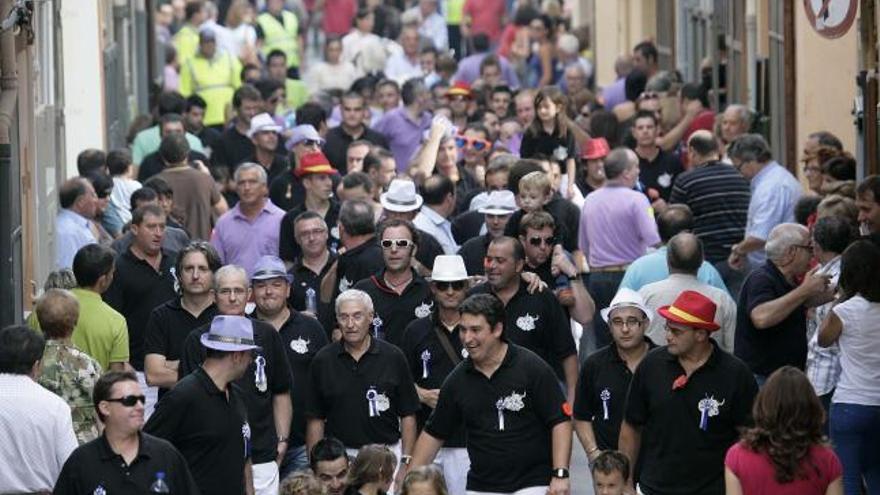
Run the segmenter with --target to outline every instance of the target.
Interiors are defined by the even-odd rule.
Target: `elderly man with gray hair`
[[[773,159],[767,142],[760,134],[745,134],[735,139],[728,149],[728,154],[734,166],[750,183],[751,196],[747,216],[744,238],[732,246],[728,261],[731,268],[742,271],[747,271],[761,266],[766,259],[765,252],[765,244],[772,229],[779,224],[794,221],[794,208],[803,191],[802,187],[794,176]]]
[[[806,227],[792,223],[783,223],[772,229],[766,243],[767,261],[754,269],[746,278],[739,296],[736,334],[735,339],[735,355],[747,363],[761,386],[771,373],[782,366],[791,365],[803,370],[806,364],[807,350],[806,308],[826,303],[833,298],[833,291],[830,285],[830,276],[817,268],[809,269],[813,251],[809,232]]]
[[[235,170],[234,179],[239,201],[234,207],[219,218],[211,236],[211,242],[217,251],[223,263],[243,266],[249,275],[262,255],[277,255],[279,251],[279,234],[282,220],[286,212],[275,205],[268,198],[267,173],[264,167],[257,163],[244,163]]]

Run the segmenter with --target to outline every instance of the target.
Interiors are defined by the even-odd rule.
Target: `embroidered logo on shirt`
[[[528,312],[527,314],[516,319],[516,323],[517,327],[524,331],[530,331],[534,330],[536,326],[535,324],[538,320],[540,316],[531,316]]]
[[[383,320],[377,314],[372,321],[372,325],[374,330],[373,337],[380,338],[381,331],[384,324]]]
[[[335,239],[339,239],[340,237],[338,226],[335,226],[330,229],[330,236],[334,238]]]
[[[495,405],[498,413],[498,427],[500,431],[505,430],[505,419],[504,412],[505,410],[510,411],[517,412],[521,410],[525,407],[524,400],[526,396],[525,390],[522,395],[515,392],[513,392],[506,397],[501,398],[497,400]]]
[[[705,431],[708,429],[708,421],[709,417],[718,416],[720,407],[724,405],[725,400],[719,401],[712,396],[707,395],[705,398],[700,400],[697,407],[701,414],[700,421],[700,428]]]
[[[609,414],[608,403],[611,398],[611,392],[605,387],[600,394],[600,399],[602,400],[603,410],[603,420],[609,420]]]
[[[339,288],[340,292],[343,292],[347,290],[352,286],[352,282],[347,279],[347,277],[343,276],[340,280],[339,284]]]
[[[308,346],[310,342],[309,340],[305,340],[300,337],[296,339],[290,341],[290,346],[293,351],[299,354],[304,354],[308,352]]]
[[[467,349],[463,348],[461,351],[461,357],[465,359],[469,357],[469,353],[468,353]]]
[[[92,495],[107,495],[107,493],[103,486],[99,484],[94,490]]]
[[[250,456],[251,445],[250,444],[251,434],[251,430],[248,422],[244,422],[242,426],[242,434],[244,441],[244,457],[246,458]]]
[[[266,362],[265,358],[261,354],[254,359],[255,367],[255,386],[259,392],[266,392],[267,388],[267,380],[265,370]]]
[[[378,417],[382,412],[387,411],[390,407],[390,399],[384,394],[376,391],[375,387],[371,387],[366,394],[366,398],[368,403],[369,413],[370,417]]]
[[[424,302],[416,308],[414,312],[417,318],[424,318],[430,315],[432,311],[433,305],[433,301],[429,304]]]
[[[665,173],[661,175],[660,175],[657,180],[659,185],[664,188],[669,188],[672,182],[672,177],[669,173]]]
[[[175,292],[178,293],[180,288],[179,280],[176,273],[176,268],[172,266],[169,270],[169,272],[173,280],[173,287]]]
[[[568,157],[568,152],[567,148],[563,146],[559,146],[554,150],[553,155],[556,161],[565,161]]]
[[[422,378],[424,379],[428,378],[429,372],[429,365],[432,356],[429,350],[425,349],[420,356],[422,363]]]

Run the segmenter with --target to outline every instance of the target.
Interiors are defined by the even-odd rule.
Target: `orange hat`
[[[716,304],[711,300],[705,296],[695,291],[682,291],[671,305],[660,307],[657,312],[669,321],[694,328],[707,330],[711,332],[717,330],[721,327],[715,322]]]
[[[603,158],[609,154],[610,150],[607,140],[601,136],[596,138],[592,138],[585,142],[582,151],[581,157],[585,159],[592,160]]]
[[[317,174],[334,175],[338,173],[330,164],[326,156],[321,151],[316,151],[305,154],[299,159],[299,165],[295,171],[295,175],[300,178],[309,174]]]
[[[464,82],[458,81],[444,93],[446,97],[459,95],[464,96],[469,99],[473,99],[473,94],[470,85]]]

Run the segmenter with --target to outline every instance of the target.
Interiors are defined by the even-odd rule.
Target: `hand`
[[[693,118],[697,116],[703,109],[702,105],[699,100],[690,100],[685,106],[685,112],[686,116]]]
[[[430,135],[432,138],[439,139],[445,135],[452,130],[453,126],[452,122],[449,119],[442,115],[436,115],[432,120],[430,130]]]
[[[830,288],[830,275],[823,273],[817,273],[820,267],[819,264],[805,275],[804,279],[801,285],[810,297],[822,296],[828,293],[829,299],[833,298],[833,292]]]
[[[658,198],[651,203],[651,206],[654,210],[656,214],[663,213],[668,207],[667,202],[661,198]]]
[[[556,244],[553,249],[551,264],[551,272],[555,275],[562,273],[569,277],[575,277],[578,273],[577,267],[571,261],[560,244]]]
[[[433,409],[436,408],[439,397],[439,389],[424,389],[420,387],[416,387],[417,392],[420,402],[428,406]]]
[[[288,442],[278,442],[277,446],[277,450],[276,461],[279,467],[282,465],[288,446]]]
[[[575,186],[574,182],[570,181],[568,184],[565,196],[569,200],[573,198],[575,194]]]
[[[201,160],[194,160],[193,163],[194,168],[210,176],[210,171],[203,161]]]
[[[390,493],[399,493],[402,487],[405,476],[408,470],[408,466],[406,465],[400,464],[398,468],[391,488]]]
[[[588,460],[590,463],[594,462],[603,451],[597,448],[596,449],[589,453],[587,453]]]
[[[728,265],[733,269],[738,271],[742,271],[745,266],[745,256],[738,253],[736,244],[732,249],[730,254],[728,258]]]
[[[544,282],[543,282],[537,274],[532,272],[522,272],[521,275],[522,280],[527,284],[527,290],[529,294],[533,294],[537,292],[542,292],[549,286]]]
[[[342,337],[342,333],[340,329],[337,327],[332,330],[331,334],[331,338],[332,342],[336,342],[340,341]]]
[[[547,493],[549,495],[570,495],[570,479],[566,478],[560,478],[552,477]]]

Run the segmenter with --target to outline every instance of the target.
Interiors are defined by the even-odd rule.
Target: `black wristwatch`
[[[552,470],[552,477],[555,478],[564,479],[568,479],[570,476],[569,469],[565,468],[557,468]]]

